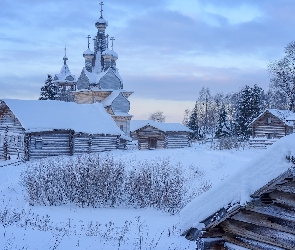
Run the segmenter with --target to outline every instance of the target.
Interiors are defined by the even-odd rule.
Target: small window
[[[267,123],[270,124],[271,124],[272,120],[270,116],[268,119],[267,117]]]
[[[21,147],[21,136],[18,136],[17,139],[18,139],[17,144],[18,147]]]
[[[124,130],[124,126],[122,125],[120,125],[120,128],[123,132]]]
[[[42,149],[42,138],[36,138],[35,141],[35,148],[38,149]]]

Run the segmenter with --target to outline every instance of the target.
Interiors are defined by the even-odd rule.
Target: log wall
[[[219,217],[215,214],[203,221],[205,227],[201,233],[204,243],[203,249],[231,249],[232,246],[242,247],[254,250],[275,250],[286,249],[291,250],[295,249],[295,180],[292,173],[288,176],[283,176],[274,183],[270,183],[268,191],[264,186],[262,192],[255,194],[252,201],[243,207],[239,206],[237,210],[232,210],[232,212],[220,212]]]
[[[18,120],[11,111],[4,103],[0,103],[0,159],[5,160],[12,158],[20,158],[24,156],[24,144],[25,132],[23,128]]]
[[[287,126],[284,122],[274,115],[267,111],[264,115],[263,115],[256,121],[255,122],[252,127],[252,135],[255,139],[255,137],[259,137],[263,138],[267,137],[268,139],[279,138],[283,137],[293,132],[293,130],[292,126]]]
[[[138,139],[138,145],[139,149],[151,149],[151,139],[156,140],[156,147],[154,148],[180,148],[189,146],[189,140],[188,133],[184,132],[165,132],[151,126],[146,126],[136,131],[136,135],[132,137],[134,137]]]

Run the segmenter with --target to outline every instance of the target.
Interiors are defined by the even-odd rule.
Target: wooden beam
[[[201,237],[204,238],[211,238],[222,237],[224,233],[224,231],[219,225],[215,226],[217,227],[209,228],[209,230],[203,231]]]
[[[245,210],[241,210],[239,213],[235,214],[232,218],[233,219],[244,222],[253,224],[258,226],[262,226],[266,227],[293,234],[295,233],[295,222],[289,221],[287,221],[283,218],[276,217],[258,213],[250,211]]]
[[[269,194],[269,195],[272,200],[277,203],[286,205],[291,207],[295,207],[295,194],[282,192],[283,191],[275,191]]]
[[[290,182],[283,184],[276,187],[276,190],[284,192],[293,193],[295,194],[295,182]]]
[[[283,248],[275,247],[274,247],[271,245],[257,241],[243,237],[237,236],[232,234],[226,233],[223,237],[225,241],[236,245],[242,247],[247,248],[253,250],[284,250]]]
[[[295,235],[268,228],[255,225],[231,219],[229,219],[221,223],[222,228],[227,232],[238,236],[247,238],[274,246],[280,247],[284,249],[293,250],[295,249]]]
[[[294,210],[293,210],[286,206],[279,204],[274,204],[266,205],[262,203],[260,202],[262,201],[254,201],[250,203],[244,208],[247,210],[263,214],[275,217],[284,217],[284,219],[288,221],[295,222],[295,217]]]
[[[210,239],[204,239],[203,244],[203,249],[206,250],[226,250],[226,248],[224,246],[224,239],[220,238],[216,238],[212,239],[208,238]]]

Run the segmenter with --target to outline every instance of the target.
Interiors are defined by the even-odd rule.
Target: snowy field
[[[150,208],[140,209],[108,208],[82,208],[74,205],[48,206],[35,205],[31,206],[26,202],[20,182],[20,175],[26,164],[0,167],[0,249],[129,249],[195,249],[195,244],[180,236],[179,214],[171,215],[161,211]],[[140,162],[168,160],[173,164],[180,164],[186,177],[186,183],[192,195],[196,195],[214,187],[240,170],[251,160],[261,153],[261,150],[248,149],[242,150],[211,150],[208,146],[196,144],[189,148],[183,149],[171,149],[140,151],[136,150],[116,151],[109,153],[117,160],[123,161],[131,168],[136,168]],[[0,161],[0,166],[5,163]]]

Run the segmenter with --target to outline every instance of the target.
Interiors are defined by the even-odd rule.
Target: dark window
[[[149,149],[155,149],[157,146],[157,140],[154,138],[150,138],[149,141]]]
[[[43,139],[39,138],[35,140],[35,148],[38,149],[42,149],[42,140]]]

